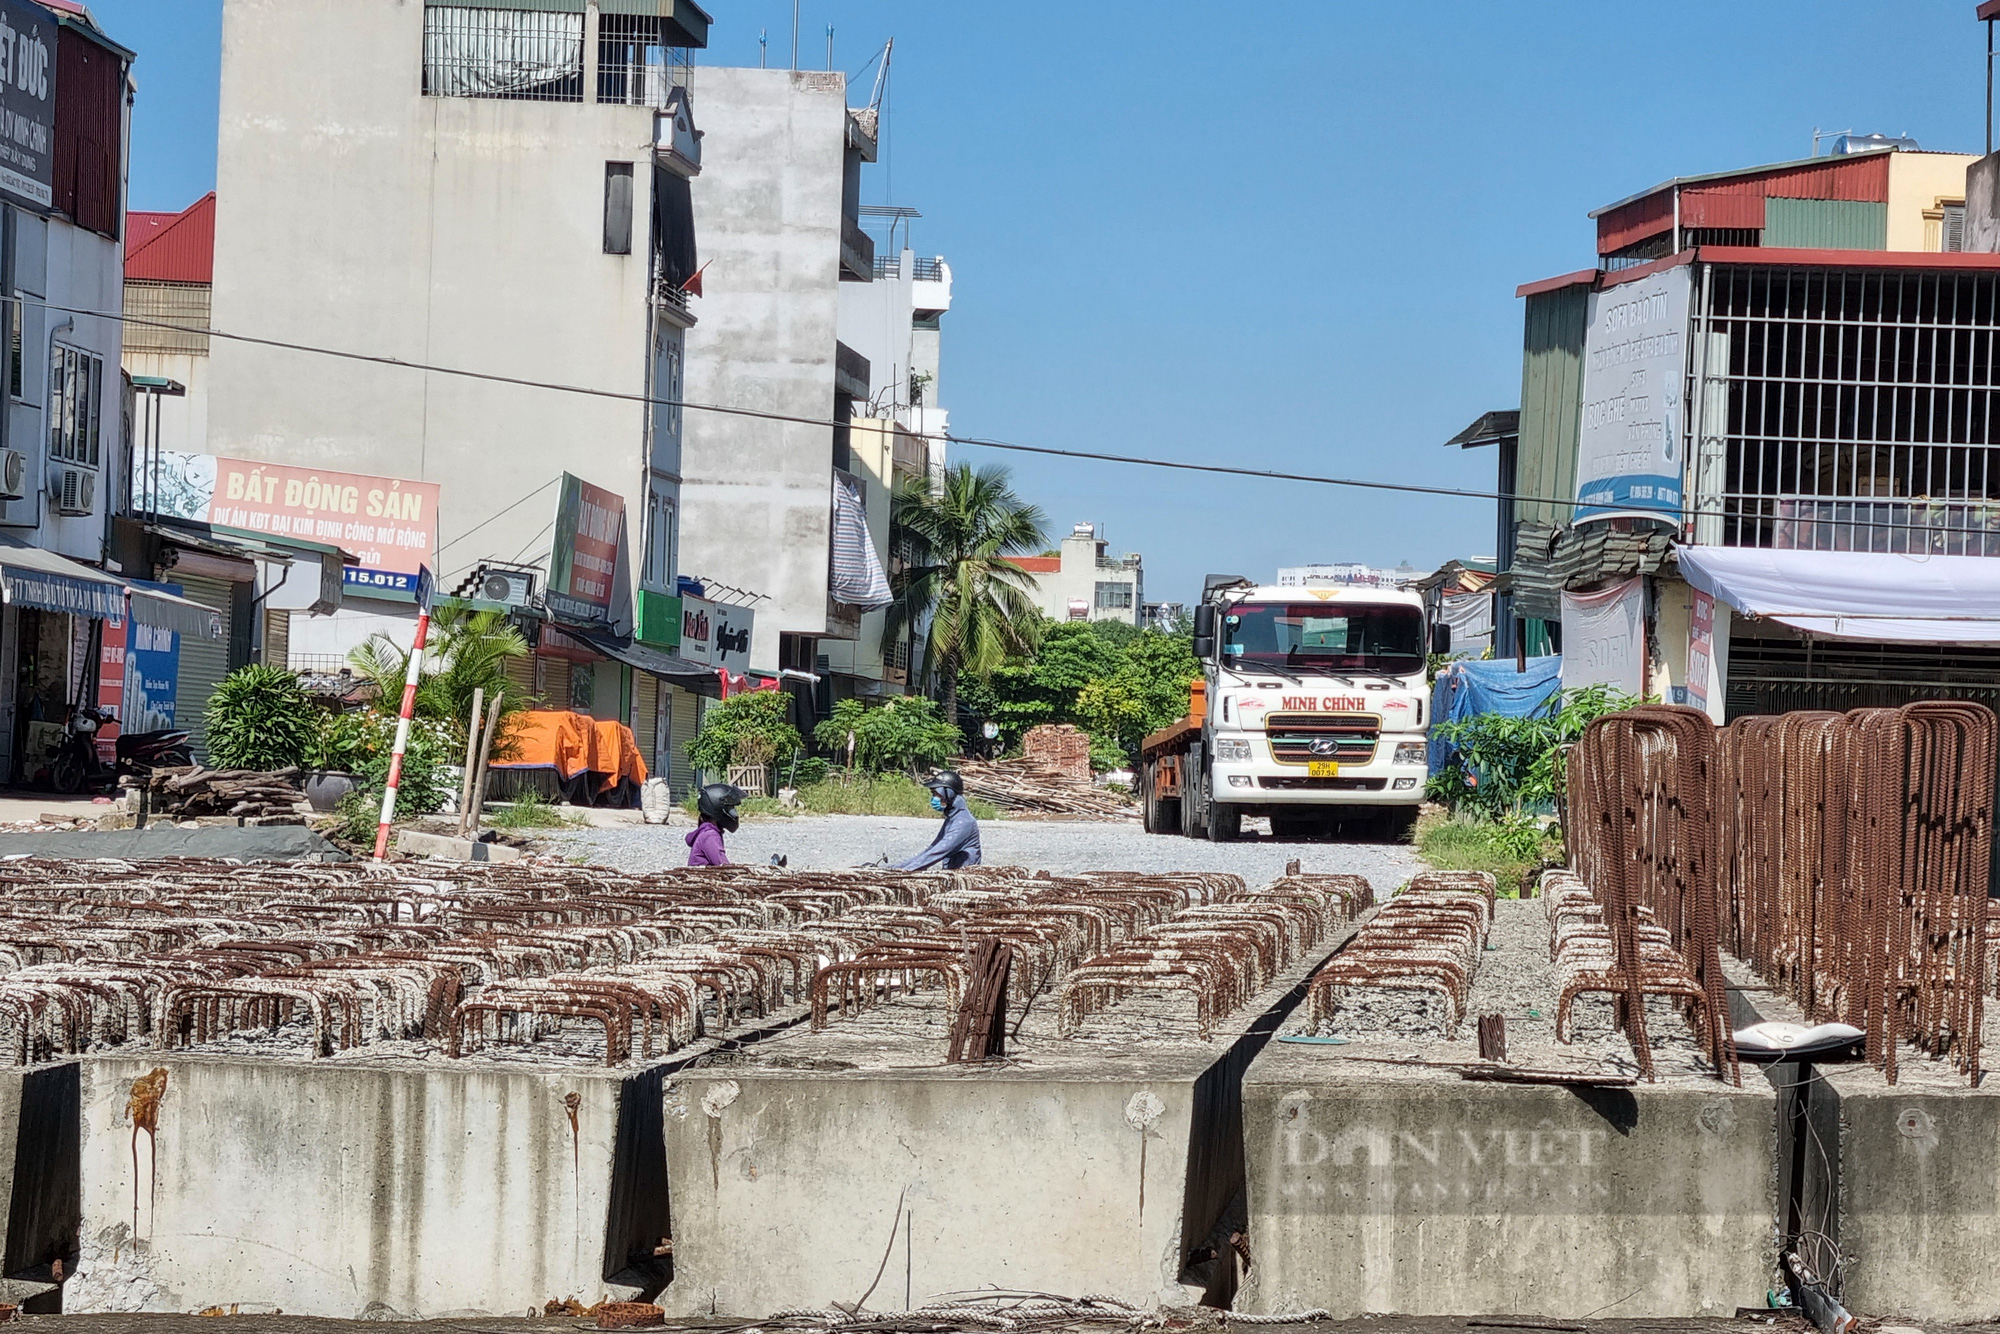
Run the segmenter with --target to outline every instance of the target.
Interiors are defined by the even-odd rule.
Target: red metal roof
[[[1607,255],[1671,229],[1675,189],[1679,188],[1682,227],[1761,229],[1765,224],[1765,199],[1778,198],[1887,202],[1890,153],[1872,152],[1850,156],[1821,158],[1751,167],[1731,172],[1667,181],[1644,194],[1598,212],[1598,252]]]
[[[216,195],[213,190],[181,213],[133,212],[127,213],[126,279],[208,284],[213,281]]]
[[[1016,556],[1004,558],[1027,573],[1058,573],[1061,568],[1061,559],[1057,557],[1029,556]]]
[[[1517,287],[1515,294],[1519,299],[1578,285],[1594,285],[1600,275],[1600,270],[1592,268],[1523,284]]]

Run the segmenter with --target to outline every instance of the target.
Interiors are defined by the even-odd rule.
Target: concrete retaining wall
[[[566,1073],[438,1063],[398,1068],[327,1062],[244,1062],[148,1054],[143,1058],[90,1058],[81,1063],[82,1252],[64,1296],[64,1311],[178,1311],[217,1305],[331,1316],[523,1314],[554,1296],[594,1300],[609,1291],[604,1266],[622,1082],[601,1072]],[[136,1133],[126,1107],[134,1081],[157,1065],[169,1072],[155,1139]],[[574,1132],[564,1098],[578,1094]]]
[[[1837,1097],[1840,1144],[1814,1146],[1808,1155],[1808,1173],[1837,1153],[1839,1214],[1836,1233],[1844,1264],[1845,1300],[1849,1309],[1868,1314],[1955,1323],[1992,1320],[2000,1308],[2000,1178],[2000,1092],[1964,1089],[1920,1091],[1888,1087],[1873,1070],[1826,1070],[1813,1098]]]
[[[1236,1309],[1265,1314],[1324,1306],[1339,1318],[1365,1313],[1489,1315],[1647,1317],[1725,1314],[1763,1301],[1776,1253],[1775,1097],[1761,1079],[1742,1089],[1685,1085],[1578,1093],[1561,1089],[1338,1071],[1339,1060],[1274,1043],[1252,1067],[1243,1087],[1251,1238],[1255,1262],[1238,1295]]]
[[[675,1279],[661,1300],[675,1315],[744,1314],[857,1301],[873,1286],[869,1307],[892,1312],[939,1292],[993,1285],[1075,1295],[1108,1293],[1142,1305],[1189,1300],[1178,1282],[1194,1069],[1183,1078],[1150,1080],[1121,1073],[1093,1080],[1036,1078],[1015,1074],[860,1075],[703,1072],[674,1081],[665,1100],[668,1174],[673,1186]]]

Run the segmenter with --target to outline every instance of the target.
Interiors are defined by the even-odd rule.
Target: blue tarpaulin
[[[1545,708],[1560,691],[1560,655],[1528,658],[1525,671],[1518,671],[1513,659],[1455,661],[1440,672],[1433,689],[1428,749],[1428,772],[1435,777],[1452,759],[1457,748],[1439,735],[1439,725],[1481,714],[1497,714],[1510,717],[1530,717]]]

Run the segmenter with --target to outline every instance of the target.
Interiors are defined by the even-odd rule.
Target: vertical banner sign
[[[1686,453],[1684,395],[1691,267],[1683,265],[1588,295],[1577,468],[1576,521],[1639,516],[1654,517],[1678,524]]]
[[[53,207],[54,96],[57,25],[49,11],[27,0],[0,0],[0,197],[44,211]]]
[[[1693,707],[1707,711],[1711,676],[1714,603],[1710,594],[1695,589],[1692,596],[1686,684],[1688,703]]]
[[[547,608],[559,618],[582,622],[611,622],[615,580],[625,537],[625,509],[623,497],[565,473],[561,484],[546,598]]]
[[[1604,683],[1632,695],[1645,694],[1644,594],[1642,577],[1634,577],[1599,591],[1579,594],[1565,591],[1561,594],[1562,652],[1561,678],[1564,690]]]

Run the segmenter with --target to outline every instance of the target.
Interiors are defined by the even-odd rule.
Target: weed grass
[[[586,822],[580,817],[574,816],[532,791],[524,791],[510,804],[490,806],[482,817],[481,825],[505,829],[539,829],[572,827]]]
[[[1501,895],[1517,897],[1524,878],[1542,866],[1560,860],[1561,843],[1553,837],[1524,837],[1521,826],[1471,818],[1464,815],[1450,816],[1427,812],[1417,827],[1414,842],[1420,855],[1436,869],[1488,871],[1494,875]]]

